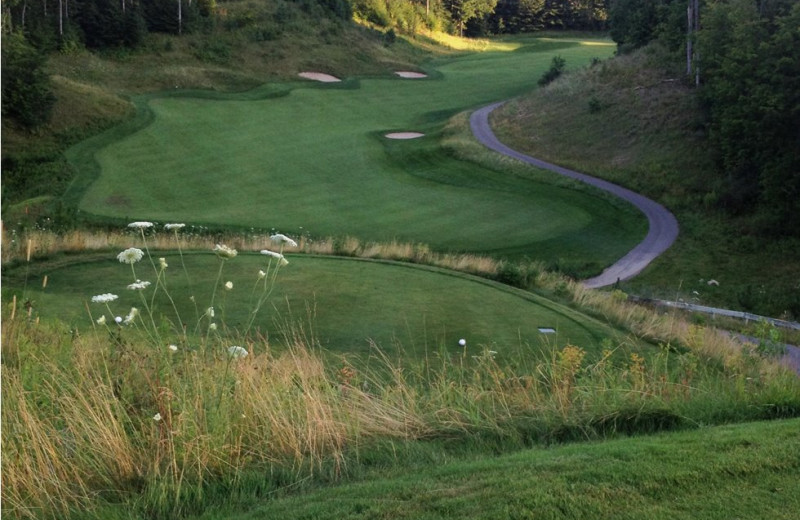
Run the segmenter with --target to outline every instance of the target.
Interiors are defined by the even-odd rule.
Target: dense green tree
[[[27,42],[23,35],[18,32],[3,35],[2,50],[2,116],[10,118],[25,127],[33,128],[46,123],[49,119],[55,99],[50,87],[49,79],[44,69],[46,56]]]
[[[767,218],[765,229],[800,230],[800,63],[797,52],[800,47],[800,4],[787,1],[778,1],[755,3],[749,0],[733,0],[709,5],[704,15],[700,41],[703,76],[701,92],[709,118],[709,136],[715,150],[723,181],[718,188],[721,204],[730,211],[739,213],[757,210]]]
[[[659,25],[658,8],[659,0],[613,0],[609,11],[610,27],[610,36],[617,43],[619,51],[623,53],[642,47],[654,39],[656,35],[656,29]]]
[[[470,20],[477,18],[481,18],[492,13],[497,5],[497,0],[445,0],[444,4],[450,13],[456,26],[462,36],[466,25]]]

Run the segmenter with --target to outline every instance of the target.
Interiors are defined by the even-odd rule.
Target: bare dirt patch
[[[398,77],[409,79],[418,79],[427,78],[427,75],[423,73],[410,71],[396,71],[395,73]]]
[[[394,132],[392,133],[385,134],[385,137],[391,139],[413,139],[421,137],[425,135],[425,134],[417,132]]]
[[[302,72],[298,74],[302,78],[328,83],[335,82],[339,82],[342,80],[332,75],[318,72]]]

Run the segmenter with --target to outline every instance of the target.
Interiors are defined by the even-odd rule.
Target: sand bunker
[[[396,71],[395,74],[403,78],[414,79],[418,79],[425,78],[428,76],[423,73],[410,71]]]
[[[327,83],[332,82],[339,82],[342,81],[338,78],[328,74],[316,72],[302,72],[297,75],[303,78]]]
[[[417,132],[395,132],[391,133],[385,134],[385,137],[391,139],[413,139],[421,137],[425,135],[425,134]]]

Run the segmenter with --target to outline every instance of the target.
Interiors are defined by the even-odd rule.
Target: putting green
[[[611,42],[554,41],[526,38],[514,52],[484,52],[433,61],[428,68],[430,78],[411,81],[396,77],[351,79],[335,86],[304,82],[265,86],[262,90],[236,95],[191,92],[156,95],[139,101],[151,112],[148,125],[120,138],[114,133],[94,141],[94,154],[71,155],[79,169],[92,170],[91,157],[99,164],[99,175],[83,194],[79,208],[90,213],[110,217],[253,227],[324,236],[352,235],[367,240],[385,241],[394,239],[426,243],[438,250],[481,252],[509,257],[568,258],[594,262],[597,270],[617,259],[642,238],[647,226],[636,212],[618,208],[601,198],[490,170],[453,158],[438,144],[443,126],[454,113],[529,91],[557,53],[572,67],[583,65],[593,57],[609,57],[614,48]],[[384,138],[386,132],[420,131],[426,136],[402,142]]]
[[[399,345],[408,354],[421,355],[443,348],[459,353],[458,339],[466,339],[469,354],[479,354],[484,347],[505,355],[522,350],[549,351],[549,347],[572,343],[591,351],[598,351],[603,338],[618,338],[621,333],[582,314],[526,292],[478,278],[429,267],[389,262],[300,255],[290,256],[290,264],[280,269],[274,291],[255,323],[277,343],[282,343],[282,328],[300,326],[317,338],[322,346],[330,350],[357,353],[370,352],[370,341],[393,353]],[[37,274],[27,287],[39,287],[38,278],[48,274],[47,290],[28,291],[40,316],[66,319],[84,333],[93,326],[91,320],[105,313],[108,323],[114,323],[104,304],[91,302],[91,296],[110,292],[120,297],[109,304],[114,315],[125,316],[132,306],[143,309],[139,292],[125,288],[133,281],[130,267],[119,263],[110,252],[105,259],[64,264]],[[183,321],[191,332],[199,321],[189,296],[194,295],[201,315],[210,304],[212,290],[221,263],[211,252],[184,255],[191,282],[188,286],[178,254],[167,255],[167,284]],[[251,298],[259,269],[266,268],[266,256],[242,253],[225,264],[214,302],[216,323],[241,331],[253,307]],[[167,298],[158,297],[154,308],[175,324],[175,314]],[[136,277],[154,282],[154,271],[146,259],[136,265]],[[542,334],[538,328],[555,328],[556,334]],[[226,291],[221,284],[231,280],[234,289]],[[203,317],[200,328],[205,331],[210,320]],[[22,275],[23,268],[17,268],[14,278]],[[141,294],[152,296],[152,286]],[[20,280],[10,280],[17,287]]]

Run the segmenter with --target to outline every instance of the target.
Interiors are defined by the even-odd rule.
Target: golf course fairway
[[[597,272],[624,254],[644,236],[647,224],[638,212],[587,191],[576,191],[527,177],[492,170],[457,158],[441,144],[442,132],[452,115],[531,90],[554,56],[562,56],[569,67],[578,67],[611,55],[615,46],[608,40],[525,38],[514,45],[497,46],[507,50],[464,54],[435,60],[426,65],[427,79],[408,79],[395,76],[347,79],[333,84],[304,81],[265,85],[259,89],[237,94],[191,91],[168,92],[137,98],[140,114],[137,123],[115,129],[77,146],[68,156],[83,177],[72,190],[84,212],[103,217],[185,222],[202,225],[265,229],[316,237],[348,235],[375,241],[396,240],[425,243],[440,251],[469,251],[510,258],[564,259]],[[400,141],[385,138],[389,132],[420,132],[424,137]]]

